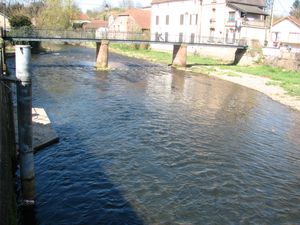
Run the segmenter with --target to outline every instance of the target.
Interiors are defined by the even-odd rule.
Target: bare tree
[[[295,0],[292,6],[290,13],[290,15],[296,17],[296,18],[300,18],[300,2],[299,0]]]
[[[134,6],[134,1],[132,0],[122,0],[120,4],[120,8],[128,8],[126,9],[130,8],[133,8]]]

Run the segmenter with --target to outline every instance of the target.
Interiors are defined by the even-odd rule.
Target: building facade
[[[167,41],[186,42],[191,43],[195,42],[214,43],[236,43],[241,40],[249,42],[251,39],[258,40],[262,45],[267,38],[266,19],[267,13],[264,12],[264,0],[176,0],[152,0],[151,35],[152,40],[161,41]]]
[[[109,35],[113,37],[113,38],[126,39],[135,38],[136,35],[144,35],[142,36],[146,38],[148,37],[149,39],[151,16],[151,10],[149,9],[129,9],[129,10],[114,17],[111,16],[109,19],[109,25],[108,29],[109,31]]]
[[[0,14],[0,24],[1,28],[5,29],[3,30],[8,30],[8,32],[11,28],[8,17],[5,15],[1,13]]]
[[[272,28],[272,38],[273,46],[276,47],[280,47],[280,45],[288,45],[300,47],[300,20],[294,17],[290,16],[282,19],[274,23],[273,27]]]

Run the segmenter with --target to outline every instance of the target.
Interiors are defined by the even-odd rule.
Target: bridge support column
[[[174,45],[173,48],[173,53],[172,66],[186,67],[187,57],[187,46],[186,44],[182,44],[180,45]]]
[[[243,49],[238,48],[235,53],[235,57],[233,63],[233,65],[237,65],[240,61],[245,53],[246,53],[247,49],[245,48],[241,48]]]
[[[108,67],[108,63],[109,45],[109,41],[107,40],[102,40],[101,42],[97,42],[96,51],[96,69],[99,70],[106,69]]]

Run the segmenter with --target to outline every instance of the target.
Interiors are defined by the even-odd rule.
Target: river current
[[[40,225],[70,225],[167,224],[195,225],[206,224],[300,224],[300,113],[273,101],[261,93],[231,83],[207,76],[174,70],[165,66],[111,54],[109,64],[114,69],[104,72],[98,72],[94,70],[95,53],[93,49],[70,47],[53,53],[34,55],[32,61],[34,106],[45,108],[60,139],[60,143],[39,152],[35,157],[37,198],[37,217]]]

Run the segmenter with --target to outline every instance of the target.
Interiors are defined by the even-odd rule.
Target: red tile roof
[[[273,25],[275,25],[287,19],[288,20],[295,24],[296,25],[300,28],[300,20],[298,18],[291,16],[287,16],[289,17],[285,17],[276,21]]]
[[[83,25],[83,29],[97,29],[101,27],[107,27],[108,23],[107,21],[101,20],[92,20],[91,22]]]
[[[126,12],[118,15],[121,16],[131,16],[139,26],[142,29],[150,29],[151,17],[151,12],[150,10],[138,9],[130,9]]]
[[[79,17],[79,20],[90,20],[88,16],[86,14],[82,13],[81,13]]]

